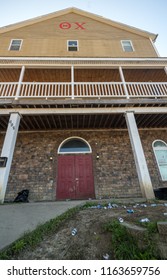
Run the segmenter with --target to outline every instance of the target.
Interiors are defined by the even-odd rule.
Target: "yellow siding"
[[[0,35],[0,56],[49,56],[82,57],[157,57],[156,53],[149,39],[145,37],[99,22],[90,18],[81,16],[74,13],[59,17],[55,17],[54,19],[47,20],[11,31]],[[8,51],[11,39],[23,39],[22,47],[20,51]],[[135,51],[129,53],[122,51],[121,40],[132,40]],[[67,52],[67,40],[79,40],[79,51],[75,52]],[[72,28],[66,29],[61,29],[59,25],[63,22],[68,22]],[[84,31],[76,23],[83,24]]]

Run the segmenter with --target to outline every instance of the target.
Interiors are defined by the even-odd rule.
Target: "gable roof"
[[[149,38],[150,38],[154,41],[155,41],[158,35],[147,31],[143,30],[115,21],[111,20],[95,14],[76,8],[72,7],[70,8],[64,9],[56,12],[50,13],[49,14],[37,17],[24,21],[13,24],[6,26],[0,28],[0,34],[1,34],[18,29],[24,27],[32,25],[47,20],[57,17],[58,17],[72,13],[74,13],[78,15],[84,16],[108,25],[136,34]]]

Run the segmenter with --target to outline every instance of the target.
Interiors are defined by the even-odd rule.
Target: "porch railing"
[[[167,97],[167,83],[156,83],[150,82],[152,83],[146,83],[143,82],[139,83],[126,83],[127,90],[129,95],[129,97],[143,97],[141,98],[148,97]]]
[[[167,97],[167,83],[157,83],[149,82],[151,83],[142,82],[138,83],[134,82],[129,83],[117,82],[85,82],[63,83],[47,83],[43,82],[39,83],[35,82],[24,82],[20,83],[12,82],[6,82],[0,83],[0,98],[13,98],[17,99],[22,98],[73,98],[71,99],[78,98],[143,98],[154,97],[152,98],[161,97]]]
[[[65,98],[71,97],[71,83],[22,83],[21,89],[20,92],[20,97],[23,98],[33,98],[31,97],[38,98],[57,98],[55,97],[62,98],[60,97]]]
[[[0,83],[0,98],[13,98],[11,97],[15,98],[18,86],[18,83],[15,83],[11,82],[9,83]]]
[[[94,97],[98,98],[105,97],[126,97],[123,87],[123,83],[119,82],[115,83],[112,82],[108,83],[89,83],[83,82],[81,83],[74,83],[74,97],[82,97],[80,98],[87,97]]]

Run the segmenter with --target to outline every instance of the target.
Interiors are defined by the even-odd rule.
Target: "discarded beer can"
[[[128,208],[127,213],[134,213],[134,210],[133,209],[129,209]]]
[[[140,206],[140,204],[136,204],[132,206],[134,207],[132,208],[138,208],[136,207]]]
[[[139,221],[143,223],[146,222],[150,222],[150,220],[148,218],[144,218]]]
[[[103,254],[103,258],[106,260],[109,260],[109,256],[110,255],[106,254],[104,256]]]
[[[101,209],[102,207],[101,203],[100,205],[99,203],[97,206],[97,209]]]
[[[75,228],[73,228],[71,232],[72,236],[75,236],[77,233],[77,229]]]
[[[110,204],[112,203],[108,203],[108,209],[110,209],[114,207]]]
[[[116,204],[112,204],[113,209],[114,208],[118,208],[119,206]]]

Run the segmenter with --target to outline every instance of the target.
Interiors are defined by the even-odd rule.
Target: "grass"
[[[16,256],[22,251],[28,248],[28,249],[32,249],[36,247],[44,238],[45,237],[50,235],[56,232],[64,222],[73,217],[76,213],[82,209],[82,207],[75,207],[71,209],[70,209],[61,215],[57,217],[54,219],[52,219],[44,224],[38,226],[34,231],[25,233],[22,238],[19,239],[13,243],[6,249],[2,250],[0,253],[0,260],[7,260],[12,258]]]
[[[115,259],[120,260],[152,260],[161,259],[156,251],[155,246],[153,239],[153,235],[156,231],[157,230],[155,224],[155,223],[150,224],[148,227],[146,232],[144,236],[144,244],[147,244],[145,248],[143,249],[139,248],[138,243],[134,236],[133,236],[127,231],[126,227],[122,225],[117,221],[113,221],[108,223],[104,225],[104,229],[107,231],[111,232],[112,239],[111,241]]]
[[[157,232],[157,223],[145,223],[146,231],[144,238],[143,243],[148,245],[143,249],[139,248],[137,240],[129,233],[125,227],[120,224],[117,220],[115,220],[104,225],[104,230],[107,232],[111,232],[111,247],[114,254],[114,259],[121,260],[151,260],[160,259],[160,258],[155,249],[155,245],[153,237]],[[64,222],[75,216],[76,213],[80,211],[96,205],[99,203],[91,201],[82,206],[78,206],[74,208],[70,209],[61,215],[49,221],[42,225],[39,225],[35,230],[31,232],[27,232],[23,237],[19,239],[4,250],[0,252],[0,260],[16,259],[19,253],[25,250],[33,250],[44,238],[57,232]],[[75,259],[79,259],[82,253],[80,249],[76,254]],[[100,239],[97,235],[97,240]]]

